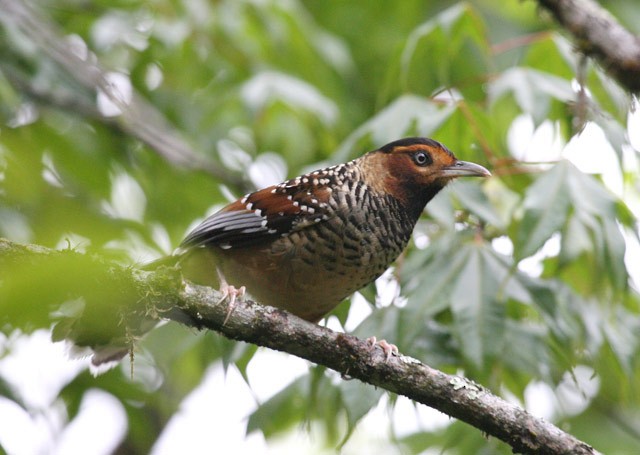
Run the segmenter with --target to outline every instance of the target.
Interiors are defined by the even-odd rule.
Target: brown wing
[[[223,249],[236,248],[263,243],[324,221],[330,218],[329,200],[332,192],[331,184],[333,180],[334,172],[329,176],[325,173],[334,168],[318,171],[249,194],[225,207],[205,220],[189,234],[181,244],[181,248],[195,248],[208,245],[216,245]]]

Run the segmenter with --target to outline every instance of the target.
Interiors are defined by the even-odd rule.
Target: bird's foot
[[[399,351],[396,345],[389,343],[385,339],[378,341],[374,335],[366,340],[370,346],[373,351],[376,345],[380,347],[385,355],[385,361],[388,361],[392,355],[398,355]]]
[[[226,316],[223,322],[223,326],[226,325],[229,318],[233,312],[236,304],[238,300],[242,300],[245,296],[246,290],[245,286],[241,286],[240,288],[236,288],[233,286],[225,283],[220,285],[220,291],[222,295],[217,304],[219,304],[228,299],[228,307]]]
[[[222,296],[217,303],[218,305],[227,299],[229,299],[228,307],[226,316],[223,322],[223,326],[225,326],[234,309],[237,301],[244,298],[246,291],[245,285],[238,288],[231,285],[229,285],[224,275],[220,269],[216,268],[219,280],[220,290]]]

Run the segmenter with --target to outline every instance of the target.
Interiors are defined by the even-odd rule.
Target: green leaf
[[[627,374],[631,375],[636,361],[639,344],[640,344],[637,335],[640,328],[640,322],[636,314],[631,314],[621,309],[605,321],[604,328],[604,334],[608,343],[622,368]]]
[[[520,399],[532,379],[554,387],[576,364],[590,366],[601,385],[591,406],[578,415],[557,421],[605,453],[634,453],[638,442],[623,429],[638,426],[637,411],[640,399],[639,295],[628,279],[634,250],[627,251],[623,234],[637,236],[637,216],[623,204],[638,200],[637,171],[628,166],[629,96],[600,66],[586,63],[587,119],[600,125],[620,160],[625,152],[624,193],[620,199],[609,193],[598,175],[585,175],[568,163],[528,171],[513,161],[508,149],[513,120],[524,113],[537,123],[551,121],[568,140],[576,112],[575,81],[580,58],[572,42],[542,22],[533,2],[459,2],[263,1],[186,2],[126,0],[91,2],[92,8],[74,7],[84,2],[47,0],[37,12],[81,51],[83,40],[93,61],[131,76],[132,85],[197,151],[219,163],[225,163],[226,144],[236,144],[245,161],[233,174],[234,180],[255,172],[253,160],[269,150],[282,156],[290,177],[323,161],[341,162],[402,136],[427,135],[444,143],[461,159],[487,164],[496,177],[479,182],[461,179],[432,200],[417,227],[421,240],[404,252],[394,269],[402,284],[401,295],[391,306],[375,309],[355,331],[358,335],[385,338],[406,353],[448,372],[463,370],[496,392],[507,390]],[[141,262],[138,252],[151,247],[167,252],[179,244],[190,224],[227,202],[228,193],[239,197],[252,183],[227,183],[204,173],[175,167],[129,135],[121,118],[102,119],[94,115],[95,93],[78,86],[38,43],[33,42],[8,19],[0,22],[0,237],[50,246],[78,245],[85,250],[129,264]],[[197,386],[213,361],[236,367],[244,374],[256,348],[212,333],[197,333],[170,322],[152,331],[140,344],[132,381],[125,366],[94,379],[86,371],[70,381],[55,401],[54,413],[75,418],[87,390],[98,387],[119,398],[127,411],[128,431],[118,450],[147,454],[191,390]],[[97,335],[107,339],[119,322],[117,307],[135,299],[136,293],[121,289],[107,270],[93,263],[54,261],[0,268],[0,325],[12,337],[57,323],[54,336],[70,335],[86,317],[85,339]],[[344,382],[323,367],[312,367],[308,374],[262,405],[250,421],[250,431],[263,427],[267,438],[303,427],[319,450],[343,443],[384,392],[353,381]],[[464,424],[452,422],[446,428],[389,440],[407,452],[512,453],[508,446]],[[146,201],[143,220],[133,222],[115,218],[104,209],[114,189],[114,174],[127,174],[142,187]],[[529,277],[518,268],[521,260],[535,255],[550,237],[560,238],[560,252],[545,250],[542,277]],[[627,27],[637,32],[637,0],[603,3]],[[492,239],[508,235],[516,256],[494,252]],[[459,215],[458,208],[481,221],[481,226],[468,226]],[[17,394],[0,378],[0,393],[17,402]],[[343,303],[334,314],[344,323],[350,306]],[[373,303],[374,284],[361,291]]]
[[[584,253],[590,252],[593,248],[593,244],[589,229],[577,216],[570,217],[566,226],[563,232],[563,239],[561,245],[560,258],[563,262],[567,263],[575,259]]]
[[[550,367],[553,363],[546,340],[547,330],[539,324],[533,324],[529,321],[523,322],[511,320],[507,320],[505,324],[503,349],[501,358],[507,368],[505,370],[505,381],[510,391],[521,396],[532,377],[542,378],[546,380],[550,379]]]
[[[455,110],[455,106],[442,106],[424,98],[412,95],[405,95],[398,98],[358,128],[345,139],[333,156],[334,160],[340,162],[351,158],[356,144],[364,147],[361,141],[366,138],[367,147],[371,149],[410,134],[417,134],[428,136],[442,124]]]
[[[503,230],[507,226],[499,216],[483,191],[483,186],[477,182],[459,181],[450,187],[452,192],[464,207],[467,210],[486,222]]]
[[[578,56],[575,52],[570,42],[565,38],[555,33],[549,33],[545,38],[537,41],[527,48],[525,57],[522,65],[530,68],[560,77],[566,80],[570,80],[574,77],[577,64]]]
[[[603,225],[603,232],[604,242],[602,254],[598,256],[601,270],[608,275],[611,283],[615,290],[626,291],[628,286],[629,278],[625,262],[626,243],[616,220],[611,218],[606,218],[602,221]]]
[[[538,125],[544,120],[550,109],[552,99],[565,103],[571,101],[576,97],[569,81],[551,74],[529,68],[519,67],[514,67],[506,70],[489,84],[489,98],[492,104],[507,93],[512,93],[518,104],[523,111],[532,115]]]
[[[425,210],[429,215],[432,218],[443,227],[451,226],[455,224],[455,218],[456,212],[453,201],[453,196],[454,192],[453,185],[448,185],[439,193],[438,197],[434,198],[427,206]]]
[[[457,86],[475,99],[484,99],[484,94],[467,81],[475,76],[481,78],[487,73],[488,65],[489,46],[483,21],[471,5],[464,3],[458,3],[435,16],[414,29],[408,38],[401,54],[399,66],[399,77],[404,91],[429,95],[439,88]],[[440,62],[435,66],[433,62]]]
[[[381,397],[385,392],[381,389],[364,384],[358,381],[349,380],[339,382],[339,388],[341,392],[342,403],[347,414],[348,429],[343,441],[346,441],[350,436],[358,423],[371,409],[377,405]]]
[[[541,176],[527,189],[524,200],[524,215],[520,223],[515,244],[515,250],[516,258],[521,259],[532,255],[550,238],[552,234],[560,230],[567,220],[571,206],[571,202],[567,187],[567,177],[569,164],[565,162],[560,162]]]
[[[454,420],[448,425],[442,429],[431,431],[426,431],[415,433],[399,439],[406,448],[407,453],[423,453],[433,451],[444,454],[477,454],[485,453],[498,455],[507,455],[513,453],[509,446],[501,441],[494,438],[486,439],[478,432],[474,433],[466,431],[465,426],[466,424],[460,421]]]
[[[306,404],[306,398],[309,392],[309,376],[305,376],[297,379],[257,408],[249,417],[247,425],[247,434],[260,429],[267,438],[284,431],[305,418],[307,405]]]
[[[581,172],[572,165],[567,165],[566,190],[571,200],[572,211],[567,223],[562,231],[563,237],[561,248],[559,265],[568,274],[571,268],[580,267],[582,275],[575,273],[569,281],[583,292],[608,295],[608,288],[617,293],[627,290],[628,274],[624,263],[625,241],[617,221],[618,203],[610,193],[592,177]],[[590,280],[584,280],[584,272],[594,277]],[[584,261],[576,263],[577,257],[584,257]],[[590,264],[592,271],[584,268]]]
[[[502,346],[503,339],[505,307],[504,303],[496,300],[500,285],[500,277],[505,275],[506,269],[503,264],[496,260],[491,251],[480,245],[470,244],[466,247],[469,251],[467,260],[465,265],[452,283],[451,302],[451,307],[454,318],[455,333],[460,343],[463,354],[473,364],[478,368],[482,367],[486,358],[498,353]]]
[[[449,308],[451,284],[465,263],[468,253],[466,249],[457,247],[463,242],[468,240],[467,236],[461,234],[457,235],[447,232],[447,234],[440,236],[424,250],[418,250],[407,256],[400,269],[400,280],[402,287],[402,294],[407,296],[408,301],[406,306],[400,311],[398,323],[394,328],[395,336],[390,340],[403,349],[411,349],[415,344],[425,345],[431,342],[424,339],[424,334],[429,321]],[[375,312],[368,318],[375,321],[378,317],[385,319],[385,316],[377,316],[379,312]],[[386,321],[379,324],[386,326]]]
[[[493,211],[495,212],[500,219],[500,223],[495,226],[505,226],[505,230],[520,205],[520,195],[508,187],[499,179],[491,178],[483,186],[483,191],[488,199]]]
[[[440,237],[423,252],[415,252],[402,268],[403,291],[408,297],[408,304],[402,311],[402,317],[397,336],[403,346],[424,342],[425,318],[433,317],[450,309],[452,317],[452,334],[459,343],[462,355],[475,366],[480,367],[486,358],[497,354],[502,348],[502,333],[505,321],[507,300],[512,299],[527,304],[533,301],[528,287],[527,278],[513,272],[513,263],[507,258],[496,253],[486,245],[467,233]]]

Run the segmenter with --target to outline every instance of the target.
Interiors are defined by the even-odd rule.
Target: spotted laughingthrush
[[[207,218],[188,235],[174,254],[143,267],[150,270],[160,265],[178,264],[185,279],[218,288],[229,301],[227,317],[231,314],[235,300],[246,291],[260,303],[286,310],[308,321],[317,322],[351,294],[379,277],[406,247],[416,223],[427,203],[454,178],[468,176],[488,177],[491,173],[480,165],[459,160],[442,144],[432,139],[413,137],[395,141],[351,161],[315,171],[246,195]],[[122,345],[95,347],[92,364],[97,367],[120,360],[132,347]],[[381,340],[379,344],[388,356],[396,347]]]
[[[188,235],[176,252],[185,277],[194,281],[221,287],[224,294],[233,298],[245,290],[260,303],[284,309],[308,321],[317,322],[352,293],[378,278],[406,247],[416,223],[426,204],[453,178],[465,176],[489,176],[490,172],[480,165],[459,160],[443,145],[433,139],[414,137],[395,141],[351,161],[312,172],[248,194],[207,218]],[[233,286],[244,285],[239,290]]]

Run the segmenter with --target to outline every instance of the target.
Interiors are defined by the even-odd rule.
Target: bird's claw
[[[219,279],[220,291],[222,295],[217,304],[221,304],[224,300],[229,299],[227,313],[222,325],[224,326],[233,312],[236,303],[238,299],[242,300],[246,291],[245,285],[237,288],[229,284],[220,268],[215,268]]]
[[[243,299],[245,295],[246,291],[245,285],[239,288],[235,288],[234,286],[226,284],[221,286],[220,291],[223,294],[217,303],[218,305],[227,299],[229,299],[227,313],[225,318],[223,322],[223,327],[226,323],[233,312],[235,308],[236,302]]]
[[[374,349],[376,345],[380,347],[385,355],[385,361],[388,361],[391,357],[393,355],[397,356],[400,353],[396,345],[389,343],[385,339],[378,341],[374,335],[366,340],[372,350]]]

